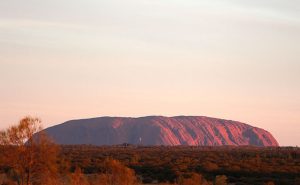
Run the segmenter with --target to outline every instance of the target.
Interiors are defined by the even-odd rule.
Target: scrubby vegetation
[[[202,147],[180,146],[169,147],[165,146],[134,146],[126,144],[115,146],[92,146],[88,145],[72,146],[57,146],[42,132],[41,123],[39,119],[27,117],[21,120],[19,124],[4,131],[0,132],[0,185],[135,185],[146,184],[175,185],[223,185],[227,184],[246,185],[300,185],[300,149],[291,147],[281,147],[261,148],[245,146],[246,147],[234,147],[230,146],[218,147]]]
[[[61,154],[65,160],[70,162],[71,169],[78,165],[87,174],[101,173],[105,168],[102,162],[107,158],[113,158],[120,161],[126,166],[134,170],[137,175],[145,183],[154,183],[152,182],[165,183],[192,184],[186,182],[181,179],[190,179],[199,182],[205,183],[224,184],[225,182],[234,184],[243,185],[243,184],[256,185],[271,183],[283,185],[300,185],[300,149],[289,147],[264,148],[250,147],[232,147],[228,146],[220,147],[197,147],[183,146],[171,147],[161,146],[151,147],[139,146],[121,145],[119,146],[109,146],[105,147],[89,146],[63,146]]]

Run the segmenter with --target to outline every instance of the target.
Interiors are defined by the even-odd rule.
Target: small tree
[[[106,185],[137,185],[138,183],[138,181],[133,170],[125,166],[118,161],[113,159],[106,159],[105,162],[105,173],[100,176],[100,180],[101,184]]]
[[[264,185],[275,185],[273,181],[269,181],[269,182],[264,183]]]
[[[53,177],[56,173],[56,162],[58,151],[58,147],[48,138],[44,132],[42,132],[42,128],[40,119],[28,116],[20,120],[19,125],[12,126],[5,130],[0,132],[0,145],[4,149],[2,154],[3,160],[1,161],[2,165],[6,166],[12,170],[16,177],[18,185],[45,184],[46,179]]]
[[[76,167],[75,171],[72,175],[71,173],[71,185],[89,185],[89,183],[87,179],[83,173],[82,174],[81,168],[77,167]]]
[[[227,185],[227,177],[224,175],[218,175],[217,177],[216,175],[215,184],[216,185]]]
[[[210,184],[201,174],[193,173],[192,173],[190,178],[186,178],[180,177],[178,180],[178,185],[210,185]]]

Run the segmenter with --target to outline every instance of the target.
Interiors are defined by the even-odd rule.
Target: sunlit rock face
[[[105,117],[68,121],[62,124],[46,129],[46,132],[58,144],[81,144],[104,145],[115,145],[125,143],[143,145],[189,145],[210,146],[233,145],[238,146],[242,145],[265,146],[278,146],[278,143],[274,137],[267,131],[250,125],[235,121],[220,119],[198,116],[182,116],[172,117],[151,116],[147,117],[134,118],[116,117]]]

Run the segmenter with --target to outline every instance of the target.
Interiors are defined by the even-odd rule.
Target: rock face
[[[262,129],[258,128],[242,123],[235,121],[212,118],[199,116],[182,116],[172,117],[150,116],[148,117],[133,118],[115,117],[105,117],[68,121],[62,124],[46,129],[46,133],[58,144],[81,144],[104,145],[114,145],[124,143],[146,145],[192,145],[209,146],[232,145],[274,146],[278,146],[278,143],[270,133]]]

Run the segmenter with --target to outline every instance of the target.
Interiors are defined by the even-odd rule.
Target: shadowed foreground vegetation
[[[115,146],[105,146],[101,147],[88,145],[72,146],[59,146],[54,144],[42,131],[40,120],[32,117],[27,117],[21,120],[19,124],[4,131],[0,132],[0,185],[121,185],[157,184],[164,185],[223,185],[227,184],[246,185],[300,185],[300,149],[289,147],[282,148],[278,147],[267,148],[247,147],[232,147],[228,146],[220,147],[200,147],[178,146],[174,147],[158,146],[147,147],[145,146],[134,146],[126,144]]]
[[[281,148],[233,147],[191,147],[187,146],[169,147],[163,146],[151,147],[123,145],[121,146],[98,147],[96,146],[63,146],[61,154],[64,159],[70,162],[70,169],[74,169],[75,166],[79,166],[86,174],[90,174],[101,173],[105,168],[102,163],[108,157],[119,161],[126,166],[134,170],[138,177],[145,183],[154,183],[152,182],[164,183],[168,182],[172,183],[181,182],[183,178],[201,179],[216,184],[216,181],[224,181],[235,184],[244,185],[242,184],[256,185],[265,184],[296,185],[300,185],[300,148]]]

